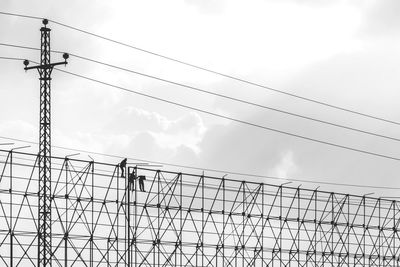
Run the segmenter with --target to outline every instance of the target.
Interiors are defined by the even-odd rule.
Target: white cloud
[[[277,177],[290,178],[292,174],[296,171],[298,167],[295,162],[294,157],[293,151],[286,151],[280,154],[280,161],[274,166],[268,175],[270,176]]]
[[[172,121],[156,112],[152,111],[149,111],[144,109],[132,107],[128,107],[123,110],[125,110],[130,114],[134,114],[134,115],[139,117],[144,118],[149,121],[155,122],[161,129],[162,130],[167,130],[170,125]]]
[[[173,120],[166,118],[168,117],[163,116],[156,112],[150,112],[142,109],[130,108],[129,111],[135,113],[138,117],[142,117],[148,120],[155,122],[159,127],[158,129],[148,130],[144,130],[147,132],[153,137],[157,145],[164,149],[166,148],[174,150],[178,149],[180,146],[184,146],[193,150],[197,154],[201,152],[199,144],[202,140],[207,129],[201,117],[196,113],[192,112]]]
[[[252,2],[235,0],[220,2],[215,6],[200,0],[174,1],[99,1],[94,5],[75,0],[54,3],[48,0],[33,0],[28,4],[16,1],[0,3],[5,11],[44,16],[153,51],[294,93],[394,119],[398,117],[397,93],[395,85],[399,84],[396,63],[399,38],[394,34],[399,24],[396,16],[399,5],[394,1],[367,1],[257,0]],[[127,155],[140,155],[165,161],[173,159],[178,163],[286,176],[295,173],[304,177],[343,177],[341,182],[348,180],[353,176],[375,183],[377,177],[385,176],[386,184],[395,183],[399,167],[391,162],[382,161],[337,149],[328,149],[324,146],[210,117],[200,116],[185,110],[64,75],[54,72],[52,105],[54,144]],[[196,70],[72,31],[52,24],[52,48],[79,54],[209,90],[297,113],[397,136],[397,128],[385,126],[299,101]],[[67,70],[87,75],[163,98],[275,128],[396,156],[396,146],[389,142],[366,142],[364,136],[353,135],[301,120],[194,93],[171,85],[167,85],[71,58]],[[20,64],[4,63],[0,96],[3,101],[1,106],[0,133],[32,140],[37,139],[38,105],[37,73],[24,74]],[[38,46],[40,22],[34,23],[24,20],[1,17],[5,42]],[[21,56],[20,51],[10,49],[2,51],[5,56]],[[36,9],[42,5],[50,6],[47,10]],[[78,20],[70,15],[75,13]]]
[[[153,159],[163,155],[170,158],[178,157],[181,152],[192,157],[198,155],[201,151],[200,144],[207,130],[202,118],[197,113],[189,113],[175,119],[171,119],[158,113],[139,108],[129,107],[125,107],[117,111],[118,120],[112,120],[109,124],[104,127],[108,130],[102,131],[75,131],[67,133],[58,130],[53,132],[54,138],[53,144],[62,146],[94,151],[103,153],[120,154],[132,157],[140,156],[146,158]]]

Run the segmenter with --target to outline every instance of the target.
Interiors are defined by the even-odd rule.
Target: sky
[[[393,0],[318,1],[308,0],[267,0],[241,1],[237,0],[125,1],[96,1],[2,0],[0,4],[0,11],[48,18],[147,50],[294,94],[399,122],[400,114],[397,100],[400,96],[399,53],[400,2]],[[301,182],[302,187],[361,194],[375,193],[377,197],[398,197],[400,162],[325,145],[211,116],[126,92],[54,71],[52,77],[52,145],[67,147],[146,160],[292,179],[392,187],[387,190],[341,186]],[[400,126],[359,116],[290,97],[189,67],[77,32],[50,22],[52,49],[83,56],[206,90],[306,116],[393,137],[400,138]],[[400,157],[398,141],[374,137],[230,101],[71,57],[65,70],[186,105],[291,133],[389,156]],[[33,141],[38,141],[39,103],[39,75],[34,71],[24,72],[22,62],[0,60],[0,136]],[[0,15],[0,43],[40,47],[40,21]],[[0,56],[26,58],[39,61],[39,52],[0,46]],[[95,160],[118,163],[119,159],[90,154]],[[164,165],[162,168],[201,174],[201,170],[191,170]],[[64,156],[74,152],[53,148],[53,155]],[[267,183],[278,184],[286,181],[256,178]],[[75,158],[89,160],[88,153],[82,153]],[[62,61],[61,55],[53,54],[52,61]],[[236,180],[251,178],[228,175]],[[34,146],[23,151],[34,152],[38,149]],[[22,146],[24,142],[15,142],[14,146]],[[206,175],[223,175],[207,171]],[[300,186],[300,182],[293,182],[293,186]]]

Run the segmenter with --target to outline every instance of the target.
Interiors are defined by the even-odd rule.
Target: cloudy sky
[[[0,4],[0,11],[17,13],[47,18],[164,55],[295,94],[399,122],[400,46],[400,2],[395,0],[314,1],[310,0],[265,0],[243,1],[234,0],[128,1],[66,1],[34,0],[28,1],[2,0]],[[53,145],[74,148],[147,160],[287,178],[328,182],[400,187],[400,162],[324,145],[210,116],[98,84],[55,71],[52,82],[52,123]],[[206,90],[310,117],[393,137],[400,138],[400,126],[370,119],[290,97],[185,66],[132,49],[127,48],[50,23],[52,31],[52,49],[76,54]],[[400,157],[400,145],[397,141],[374,137],[230,101],[71,57],[66,70],[137,91],[234,118],[312,138],[395,157]],[[25,73],[21,62],[0,60],[0,136],[38,141],[39,101],[38,74],[33,71]],[[0,43],[40,47],[40,21],[0,15]],[[396,190],[387,190],[321,185],[321,189],[360,193],[375,192],[376,196],[400,196]],[[0,56],[17,57],[39,60],[38,52],[0,46]],[[54,149],[53,155],[64,156],[74,152]],[[91,154],[97,160],[112,162],[119,160]],[[318,184],[302,182],[302,187],[315,188]],[[52,61],[61,60],[61,55],[53,54]],[[77,157],[88,159],[87,154],[83,153]],[[201,173],[197,170],[180,169],[184,171]],[[265,182],[276,183],[280,181],[265,179]],[[35,152],[37,148],[33,147],[25,150]],[[24,144],[16,141],[15,146]]]

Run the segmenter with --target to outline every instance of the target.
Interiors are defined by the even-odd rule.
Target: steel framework
[[[52,245],[51,202],[52,204],[51,195],[51,74],[54,66],[67,64],[68,54],[63,54],[65,62],[51,63],[50,59],[51,52],[50,47],[50,33],[51,29],[47,28],[48,20],[44,18],[43,23],[43,27],[40,28],[41,36],[41,48],[40,65],[28,67],[30,61],[24,60],[25,70],[37,69],[40,76],[40,106],[39,141],[39,154],[38,158],[39,172],[39,188],[37,192],[39,196],[38,211],[38,249],[37,266],[44,267],[52,266],[52,250],[51,252]]]
[[[137,178],[131,187],[127,179],[121,177],[118,165],[53,157],[51,190],[52,264],[56,266],[379,266],[399,266],[399,237],[400,209],[398,201],[251,182],[134,167],[128,169],[146,177],[145,192],[139,191]],[[38,209],[40,202],[38,177],[41,156],[12,151],[0,151],[0,266],[35,266],[39,249],[36,242],[39,238]]]

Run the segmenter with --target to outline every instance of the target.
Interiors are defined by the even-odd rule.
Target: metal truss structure
[[[51,29],[47,27],[48,19],[43,19],[43,27],[40,28],[41,36],[41,48],[40,65],[28,67],[30,61],[24,60],[25,70],[37,69],[40,76],[40,105],[39,150],[38,162],[39,172],[39,188],[37,193],[39,197],[38,208],[38,257],[37,262],[38,267],[51,267],[52,247],[52,232],[51,213],[52,207],[51,190],[51,138],[51,74],[54,67],[58,65],[67,65],[68,53],[63,55],[65,62],[51,63],[50,58],[51,54],[50,43],[50,35]]]
[[[51,204],[51,262],[53,266],[257,266],[399,266],[400,239],[398,234],[400,218],[399,203],[391,200],[251,182],[133,167],[129,171],[146,177],[144,192],[139,190],[137,178],[131,185],[127,178],[121,177],[119,165],[52,157]],[[40,156],[10,151],[0,151],[0,265],[9,267],[20,266],[36,266],[39,251],[37,243],[39,228],[38,224],[39,188],[38,176]]]

